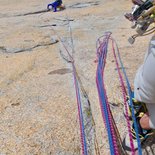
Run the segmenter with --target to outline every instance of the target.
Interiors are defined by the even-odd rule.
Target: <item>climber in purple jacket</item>
[[[64,4],[63,6],[62,0],[56,0],[56,1],[47,5],[47,9],[49,10],[53,10],[53,12],[57,12],[57,8],[64,9]]]

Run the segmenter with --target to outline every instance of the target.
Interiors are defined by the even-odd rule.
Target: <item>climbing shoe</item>
[[[153,135],[154,131],[153,133],[153,130],[146,130],[142,129],[139,123],[140,118],[137,118],[136,122],[137,120],[138,133],[140,140],[141,145],[143,141],[144,142],[149,136]],[[127,151],[131,151],[130,140],[129,134],[128,133],[124,139],[122,144],[124,149]],[[134,124],[133,123],[131,130],[132,139],[133,139],[134,150],[137,150],[138,149],[138,145],[136,137],[136,133],[134,128]]]
[[[139,117],[138,116],[143,114],[147,112],[147,109],[145,103],[137,101],[134,97],[132,99],[134,111],[135,117]],[[132,120],[132,110],[131,106],[130,99],[131,98],[127,97],[127,102],[126,100],[127,104],[127,107],[129,119]],[[127,117],[126,114],[125,105],[123,111],[125,117]]]

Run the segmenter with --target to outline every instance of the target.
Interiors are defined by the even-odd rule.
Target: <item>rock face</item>
[[[109,147],[105,130],[101,114],[95,80],[96,64],[94,61],[96,58],[96,40],[107,31],[111,31],[119,44],[122,57],[130,79],[132,84],[136,70],[143,59],[149,38],[139,39],[133,47],[128,44],[127,39],[131,34],[130,24],[124,19],[123,14],[132,7],[129,0],[110,0],[112,1],[102,0],[93,1],[87,0],[64,0],[66,9],[57,13],[50,12],[46,12],[46,5],[51,1],[31,0],[4,0],[0,0],[0,71],[0,154],[33,155],[51,154],[52,155],[81,155],[80,129],[79,125],[78,112],[72,72],[72,66],[63,59],[63,55],[67,59],[67,53],[61,43],[65,44],[74,57],[76,68],[82,84],[89,98],[86,109],[88,108],[87,115],[92,114],[89,118],[90,130],[93,138],[89,137],[94,142],[90,142],[90,150],[89,154],[109,154]],[[112,53],[109,53],[107,64],[106,77],[109,100],[112,104],[112,110],[122,138],[127,130],[122,110],[121,95],[117,74],[114,63]],[[72,38],[70,33],[72,28]]]

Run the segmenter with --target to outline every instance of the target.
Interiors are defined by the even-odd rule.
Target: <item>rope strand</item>
[[[104,69],[105,67],[107,54],[108,50],[107,51],[108,45],[108,41],[110,37],[111,33],[108,33],[103,36],[100,37],[97,42],[97,52],[98,62],[96,74],[96,81],[99,97],[100,104],[102,115],[107,131],[110,148],[111,155],[119,155],[119,153],[117,143],[116,136],[112,120],[110,109],[108,102],[108,98],[106,93],[104,81]]]

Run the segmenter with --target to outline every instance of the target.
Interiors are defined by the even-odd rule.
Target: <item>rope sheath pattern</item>
[[[115,40],[113,38],[113,42],[115,42],[117,52],[120,64],[121,64],[121,67],[126,81],[128,92],[130,100],[130,103],[129,103],[131,107],[132,118],[134,123],[134,125],[136,136],[138,147],[138,154],[141,155],[142,155],[142,152],[140,139],[138,133],[138,129],[136,119],[134,112],[134,108],[132,98],[132,92],[128,77],[127,76],[123,63],[121,59],[121,58],[118,46]]]
[[[122,91],[125,106],[128,130],[129,132],[130,142],[132,153],[132,155],[134,155],[135,154],[133,142],[131,132],[129,119],[127,106],[126,99],[127,92],[125,86],[121,73],[117,59],[116,55],[116,51],[118,55],[120,63],[122,67],[123,71],[126,81],[128,89],[129,96],[130,98],[130,102],[132,110],[132,115],[133,117],[137,140],[138,142],[138,147],[139,155],[142,155],[141,150],[140,140],[138,134],[138,130],[134,113],[134,111],[131,94],[131,88],[124,68],[121,60],[120,55],[117,44],[116,43],[112,37],[110,32],[107,32],[97,40],[97,52],[98,62],[96,74],[96,83],[98,91],[101,110],[102,115],[105,126],[107,130],[108,137],[110,148],[111,155],[122,155],[119,147],[118,140],[119,133],[115,131],[118,130],[116,126],[109,106],[108,99],[106,92],[104,81],[104,72],[106,61],[109,41],[112,41],[112,48],[117,68],[120,80]],[[68,55],[69,59],[67,59],[68,62],[72,64],[73,73],[75,90],[76,92],[77,103],[79,120],[80,130],[81,143],[82,151],[82,155],[88,155],[87,141],[86,137],[84,121],[83,110],[82,106],[80,90],[79,86],[79,82],[77,73],[76,68],[74,63],[74,59],[61,39],[58,35],[57,35]],[[116,50],[115,49],[116,46]]]
[[[82,155],[88,155],[88,152],[86,138],[85,131],[84,122],[83,113],[81,99],[79,85],[77,73],[76,68],[74,63],[74,59],[73,57],[64,43],[61,39],[59,35],[55,32],[57,31],[54,31],[61,42],[68,56],[68,60],[67,58],[66,61],[72,64],[73,73],[74,83],[76,94],[77,101],[78,111],[79,122],[80,128],[80,133],[81,143],[82,151]]]
[[[110,114],[110,108],[108,103],[108,99],[106,93],[104,82],[104,71],[106,60],[108,44],[108,40],[109,40],[111,34],[109,33],[102,37],[106,37],[104,38],[100,37],[97,43],[98,49],[97,47],[98,64],[96,74],[96,81],[99,97],[100,105],[103,119],[107,130],[109,143],[110,147],[111,155],[119,155],[118,150],[117,142],[116,137],[114,130],[114,128],[112,122],[112,118]]]
[[[77,101],[78,111],[79,119],[80,127],[81,139],[82,149],[82,153],[83,155],[87,155],[88,154],[87,151],[87,146],[85,132],[84,122],[82,109],[81,100],[79,87],[78,82],[76,75],[76,69],[74,63],[72,63],[73,70],[74,82],[76,93]]]
[[[98,62],[96,74],[96,82],[99,98],[100,105],[103,119],[104,121],[105,126],[107,130],[108,137],[110,148],[111,155],[119,155],[120,153],[120,151],[117,144],[117,137],[118,137],[115,131],[115,129],[112,118],[113,118],[108,102],[108,98],[106,93],[104,81],[104,72],[106,61],[108,49],[109,40],[112,44],[112,50],[115,60],[116,66],[118,71],[119,79],[121,86],[124,103],[126,114],[127,117],[126,118],[129,135],[130,141],[131,150],[132,154],[133,155],[135,154],[135,152],[131,130],[130,124],[128,111],[127,102],[126,98],[127,94],[126,88],[121,73],[119,65],[116,54],[117,51],[119,61],[123,70],[123,72],[126,82],[128,90],[128,93],[130,98],[130,102],[132,110],[132,116],[133,118],[136,135],[138,145],[138,149],[139,155],[142,155],[140,140],[138,134],[138,130],[136,120],[134,113],[134,108],[133,106],[131,93],[132,93],[129,81],[126,74],[123,64],[121,60],[120,55],[118,48],[118,47],[115,41],[111,36],[111,32],[107,32],[97,40],[97,54]]]
[[[114,42],[114,40],[112,40],[112,47],[113,53],[115,60],[116,65],[119,77],[120,82],[121,84],[122,92],[124,103],[126,115],[127,125],[129,134],[130,142],[131,149],[132,155],[136,154],[135,153],[134,148],[133,141],[131,133],[131,130],[129,116],[128,111],[127,102],[126,98],[127,94],[124,83],[123,78],[121,74],[121,73],[118,62],[115,51]]]

